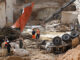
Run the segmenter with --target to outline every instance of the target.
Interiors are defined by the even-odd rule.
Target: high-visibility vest
[[[32,39],[35,39],[37,37],[34,35],[32,35]]]
[[[40,34],[40,30],[36,30],[38,31],[35,33]]]
[[[4,43],[7,44],[7,42]]]

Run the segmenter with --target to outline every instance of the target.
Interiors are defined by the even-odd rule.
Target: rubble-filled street
[[[80,0],[0,0],[0,60],[80,60]]]

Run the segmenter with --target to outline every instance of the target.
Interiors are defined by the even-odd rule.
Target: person
[[[40,31],[41,30],[37,29],[36,34],[36,39],[39,39],[40,37]]]
[[[21,36],[19,39],[19,47],[22,48],[23,48],[23,38]]]
[[[7,46],[7,41],[5,40],[4,44],[5,42],[5,49]]]
[[[32,35],[32,39],[33,39],[37,38],[35,37],[35,33],[36,33],[34,29],[33,28]]]
[[[8,37],[5,37],[5,41],[8,42],[9,42]]]
[[[11,49],[10,50],[11,46],[8,41],[7,45],[7,49],[8,53],[9,56]]]

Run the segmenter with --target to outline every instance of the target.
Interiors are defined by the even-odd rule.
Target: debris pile
[[[12,48],[19,49],[19,43],[15,42],[11,42],[10,44]]]
[[[0,40],[3,40],[5,37],[6,35],[10,41],[15,40],[18,38],[20,37],[18,36],[21,36],[25,39],[30,39],[32,36],[29,34],[22,34],[18,31],[14,29],[13,29],[10,27],[5,27],[1,29],[0,30]]]
[[[0,30],[0,38],[1,40],[4,39],[5,36],[7,36],[9,40],[13,40],[19,37],[20,33],[19,32],[15,30],[10,27],[5,27],[1,29]]]
[[[80,46],[79,44],[76,48],[69,50],[63,55],[61,55],[55,60],[80,60]]]
[[[56,27],[56,31],[63,32],[70,31],[70,27],[69,27],[65,25],[60,25]]]
[[[32,40],[25,39],[23,45],[24,43],[24,47],[25,49],[30,48],[35,48],[33,49],[37,48],[37,43],[34,41],[30,41]]]
[[[55,27],[59,25],[59,23],[60,25],[59,20],[53,20],[53,21],[46,23],[46,30],[49,31],[56,31]]]
[[[63,32],[70,31],[70,27],[66,25],[62,25],[60,22],[60,20],[54,20],[52,21],[47,23],[46,26],[46,30],[51,32],[55,32],[55,31],[59,32]]]
[[[27,33],[25,34],[21,34],[24,39],[32,39],[32,35],[31,35]]]
[[[14,49],[13,54],[16,56],[29,56],[29,52],[27,50],[23,49]]]
[[[52,37],[54,38],[49,41],[46,41],[44,40],[39,43],[38,46],[40,49],[44,49],[48,52],[54,52],[55,54],[59,54],[63,53],[72,48],[77,46],[78,44],[79,46],[79,41],[80,43],[79,38],[80,38],[78,33],[76,32],[78,31],[75,31],[71,32],[65,33],[60,36],[58,36]]]

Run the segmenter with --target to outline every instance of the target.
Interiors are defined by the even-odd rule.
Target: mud
[[[61,55],[58,55],[60,56],[56,59],[59,60],[80,60],[80,45],[77,46],[77,47],[67,51],[65,54]]]

